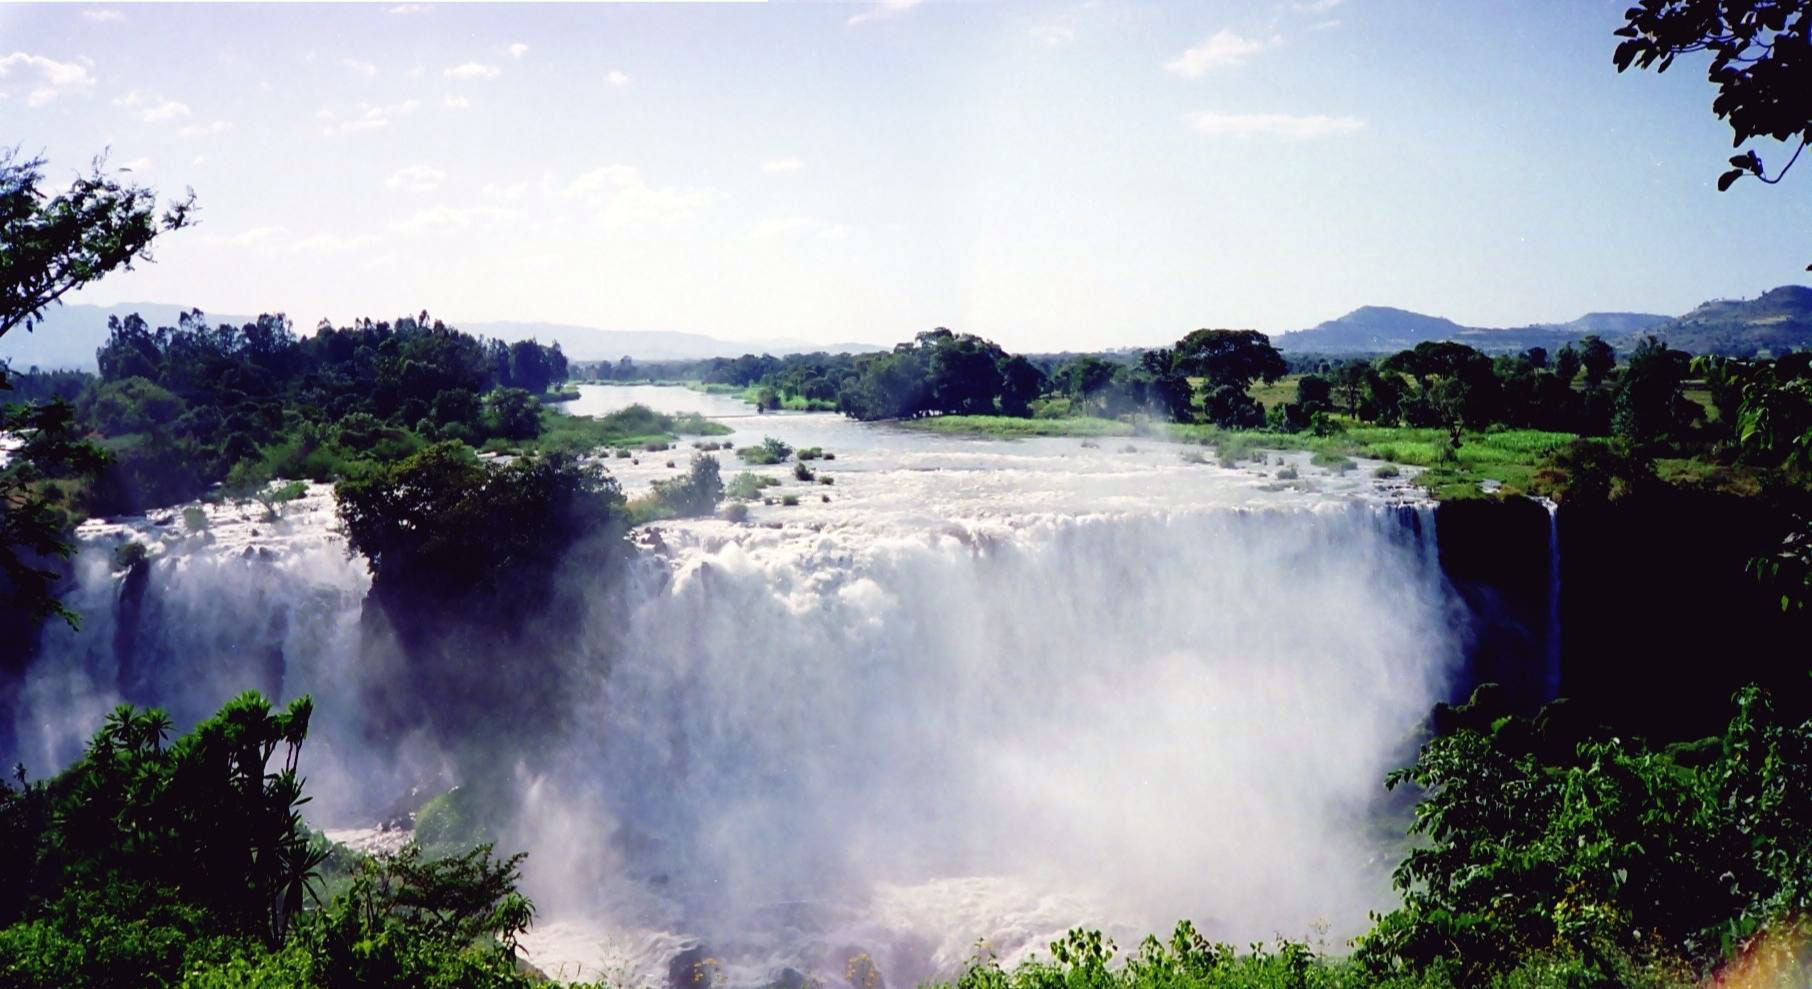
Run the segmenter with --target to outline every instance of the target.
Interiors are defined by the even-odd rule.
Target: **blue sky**
[[[1812,174],[1714,191],[1730,142],[1699,63],[1619,76],[1609,61],[1625,0],[1216,2],[893,0],[881,3],[307,6],[0,6],[0,132],[65,180],[97,152],[167,194],[194,187],[204,222],[160,242],[156,263],[106,279],[73,302],[161,301],[232,313],[284,310],[299,324],[427,310],[451,320],[524,319],[753,337],[888,343],[937,324],[986,335],[1017,351],[1157,344],[1202,326],[1297,330],[1364,304],[1397,305],[1484,326],[1570,319],[1590,309],[1680,312],[1709,297],[1744,296],[1803,278],[1812,253]]]

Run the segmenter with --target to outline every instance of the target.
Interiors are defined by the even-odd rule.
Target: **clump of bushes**
[[[145,545],[135,540],[131,540],[116,547],[113,554],[113,564],[116,571],[128,570],[146,559],[149,551]]]
[[[795,463],[793,471],[795,479],[804,482],[810,482],[814,480],[816,475],[803,461]]]
[[[1293,467],[1286,466],[1280,469],[1275,476],[1281,480],[1294,480],[1298,479],[1299,475],[1298,471]]]
[[[778,438],[766,436],[759,445],[740,448],[735,452],[745,463],[758,466],[785,463],[791,456],[794,448]]]
[[[702,517],[713,514],[724,494],[725,488],[720,475],[720,465],[714,456],[701,454],[694,457],[687,475],[670,480],[654,481],[646,512],[648,518]],[[643,502],[639,500],[632,508],[632,517]]]
[[[727,486],[726,493],[729,497],[745,500],[749,500],[758,497],[761,490],[781,483],[778,479],[743,470]]]
[[[818,447],[799,448],[796,455],[798,460],[803,461],[818,459],[824,456],[822,449]]]
[[[739,501],[733,501],[723,507],[722,516],[727,521],[739,524],[746,522],[749,514],[749,509],[746,503]]]
[[[208,516],[204,510],[196,506],[186,506],[182,511],[182,517],[186,528],[191,532],[199,533],[209,528]]]
[[[799,503],[799,496],[792,494],[787,494],[782,497],[781,504],[785,506],[797,506]]]
[[[1397,465],[1387,463],[1376,468],[1373,473],[1376,478],[1383,479],[1393,479],[1401,476],[1401,472]]]

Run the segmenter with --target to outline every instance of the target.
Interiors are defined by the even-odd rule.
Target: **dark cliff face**
[[[1478,683],[1493,682],[1503,686],[1504,699],[1516,710],[1531,710],[1552,697],[1554,673],[1550,668],[1557,644],[1552,639],[1552,571],[1550,545],[1554,525],[1549,510],[1539,502],[1518,498],[1500,502],[1472,501],[1442,503],[1435,512],[1440,565],[1465,608],[1456,618],[1465,655],[1464,672],[1453,688],[1453,701],[1462,700]]]
[[[1740,686],[1754,681],[1774,690],[1782,710],[1801,717],[1811,712],[1812,614],[1782,612],[1777,594],[1746,572],[1748,560],[1775,551],[1792,518],[1785,507],[1758,499],[1675,491],[1598,506],[1563,506],[1559,515],[1561,542],[1563,693],[1617,718],[1609,723],[1658,738],[1692,738],[1722,730],[1731,712],[1729,697]]]
[[[1466,608],[1459,621],[1466,650],[1465,673],[1453,687],[1456,701],[1481,682],[1499,682],[1510,709],[1528,712],[1554,696],[1566,697],[1583,716],[1612,728],[1661,740],[1692,739],[1722,730],[1730,715],[1729,696],[1752,681],[1772,688],[1782,709],[1802,717],[1812,712],[1812,614],[1782,612],[1777,594],[1746,573],[1748,560],[1774,550],[1792,517],[1785,507],[1760,499],[1667,490],[1603,505],[1562,505],[1552,523],[1546,507],[1527,499],[1442,504],[1436,513],[1441,565]],[[1553,523],[1559,546],[1558,595],[1553,593],[1549,547]]]

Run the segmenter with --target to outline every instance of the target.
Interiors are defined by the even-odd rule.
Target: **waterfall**
[[[1429,508],[1333,498],[1139,509],[1129,496],[1103,512],[996,510],[831,513],[873,491],[898,499],[896,478],[841,473],[837,501],[776,527],[701,521],[665,525],[631,571],[627,611],[585,693],[547,700],[574,706],[578,731],[518,771],[523,808],[511,841],[531,851],[525,878],[542,918],[524,946],[549,972],[608,974],[627,984],[661,984],[683,951],[711,951],[732,985],[766,985],[787,967],[842,982],[860,955],[896,987],[957,969],[981,941],[1009,962],[1079,924],[1104,927],[1126,946],[1185,917],[1229,941],[1356,931],[1387,898],[1393,848],[1378,817],[1382,774],[1413,755],[1414,730],[1453,672],[1458,650]],[[395,753],[358,750],[360,612],[370,575],[332,528],[331,493],[317,487],[273,522],[256,510],[211,506],[205,536],[166,516],[87,528],[72,604],[86,619],[79,633],[53,627],[15,700],[19,758],[48,769],[68,764],[108,708],[123,700],[164,705],[184,728],[249,686],[283,697],[313,692],[319,713],[304,759],[319,827],[406,779]],[[128,538],[151,546],[138,573],[115,571],[112,549]]]
[[[1387,867],[1397,853],[1368,838],[1384,773],[1413,755],[1412,730],[1440,695],[1456,657],[1446,587],[1432,549],[1432,512],[1334,504],[1320,507],[1072,517],[1038,515],[927,532],[735,530],[710,522],[667,529],[669,556],[647,574],[614,665],[581,723],[597,726],[540,776],[529,818],[546,822],[529,865],[550,922],[526,942],[531,956],[661,982],[657,945],[676,928],[698,937],[738,984],[766,984],[784,967],[841,976],[854,945],[896,985],[952,971],[984,940],[1003,958],[1017,957],[1080,923],[1117,931],[1124,945],[1186,917],[1230,941],[1308,934],[1320,923],[1345,937],[1388,900]]]
[[[1548,512],[1549,519],[1548,534],[1547,628],[1545,637],[1546,679],[1545,699],[1552,699],[1559,696],[1562,676],[1561,598],[1561,574],[1558,505],[1551,500],[1541,499]]]

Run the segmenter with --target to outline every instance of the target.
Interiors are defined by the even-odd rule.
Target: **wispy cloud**
[[[222,236],[214,239],[215,243],[241,248],[258,247],[269,243],[288,233],[288,229],[281,225],[269,225],[249,228],[236,234]]]
[[[124,22],[127,16],[121,11],[110,9],[88,9],[82,11],[82,17],[86,20],[93,23]]]
[[[429,10],[429,6],[425,4],[413,3],[405,3],[388,8],[388,13],[398,15],[407,15],[425,13]]]
[[[345,235],[333,233],[320,233],[296,240],[290,246],[291,252],[321,255],[337,254],[360,249],[376,243],[377,238],[370,234]]]
[[[233,128],[231,122],[221,119],[217,119],[205,124],[199,123],[187,125],[179,129],[178,135],[187,138],[192,138],[217,135],[225,132]]]
[[[113,105],[137,111],[139,118],[146,122],[165,122],[189,116],[192,110],[180,101],[168,100],[160,96],[152,96],[135,89],[112,101]]]
[[[673,225],[687,221],[721,197],[715,189],[703,187],[654,186],[647,183],[635,167],[613,164],[592,169],[578,176],[561,191],[563,196],[583,202],[595,213],[601,225],[608,229],[617,229]]]
[[[876,20],[897,16],[919,5],[923,0],[875,0],[866,10],[849,18],[847,23],[852,26]]]
[[[1304,2],[1297,2],[1292,5],[1296,11],[1315,14],[1325,14],[1343,3],[1345,0],[1304,0]]]
[[[367,78],[375,78],[379,70],[376,64],[347,57],[341,60],[342,65],[357,74],[363,75]]]
[[[409,99],[396,104],[378,105],[362,103],[354,105],[348,113],[341,113],[331,108],[322,108],[315,117],[321,123],[323,136],[331,137],[354,132],[375,130],[387,127],[395,118],[412,113],[421,106],[418,100]]]
[[[191,115],[191,108],[182,102],[171,100],[166,100],[146,108],[140,113],[140,117],[143,121],[152,123],[165,122],[187,117]]]
[[[761,241],[770,241],[812,238],[825,241],[840,242],[848,239],[852,232],[848,225],[833,223],[810,217],[798,215],[765,219],[759,222],[751,229],[750,238]]]
[[[96,81],[85,66],[78,62],[61,62],[48,57],[16,51],[0,58],[0,80],[22,77],[36,77],[36,83],[27,94],[27,105],[34,107],[43,106],[55,100],[63,91],[91,87]]]
[[[508,45],[507,52],[512,58],[519,59],[528,52],[529,47],[526,43],[518,42]]]
[[[799,171],[803,166],[803,162],[798,157],[785,157],[764,161],[761,167],[763,172],[769,174],[787,174]]]
[[[444,106],[455,109],[467,109],[471,107],[471,102],[467,97],[455,95],[450,95],[444,98]]]
[[[1211,136],[1241,139],[1260,138],[1275,138],[1293,140],[1305,140],[1350,135],[1364,129],[1365,121],[1353,116],[1266,114],[1231,114],[1203,111],[1192,118],[1193,129]]]
[[[631,77],[627,74],[619,70],[612,70],[606,75],[606,80],[609,85],[617,87],[627,86],[632,82]]]
[[[501,69],[495,66],[474,62],[469,62],[456,66],[450,67],[444,70],[444,77],[458,79],[489,79],[498,77],[501,73]]]
[[[1075,27],[1069,24],[1056,22],[1034,26],[1031,30],[1032,37],[1041,44],[1051,48],[1062,48],[1073,44],[1077,35]]]
[[[489,206],[454,206],[442,204],[418,212],[407,219],[391,225],[391,230],[408,235],[444,234],[466,229],[478,224],[498,222],[519,215],[512,209]]]
[[[1213,69],[1238,65],[1276,43],[1275,39],[1268,41],[1241,36],[1229,29],[1223,29],[1194,47],[1188,49],[1175,59],[1165,64],[1166,70],[1185,78],[1200,78]]]
[[[424,165],[412,165],[399,170],[391,175],[385,182],[386,187],[416,194],[427,193],[437,190],[446,177],[446,173],[440,169]]]

